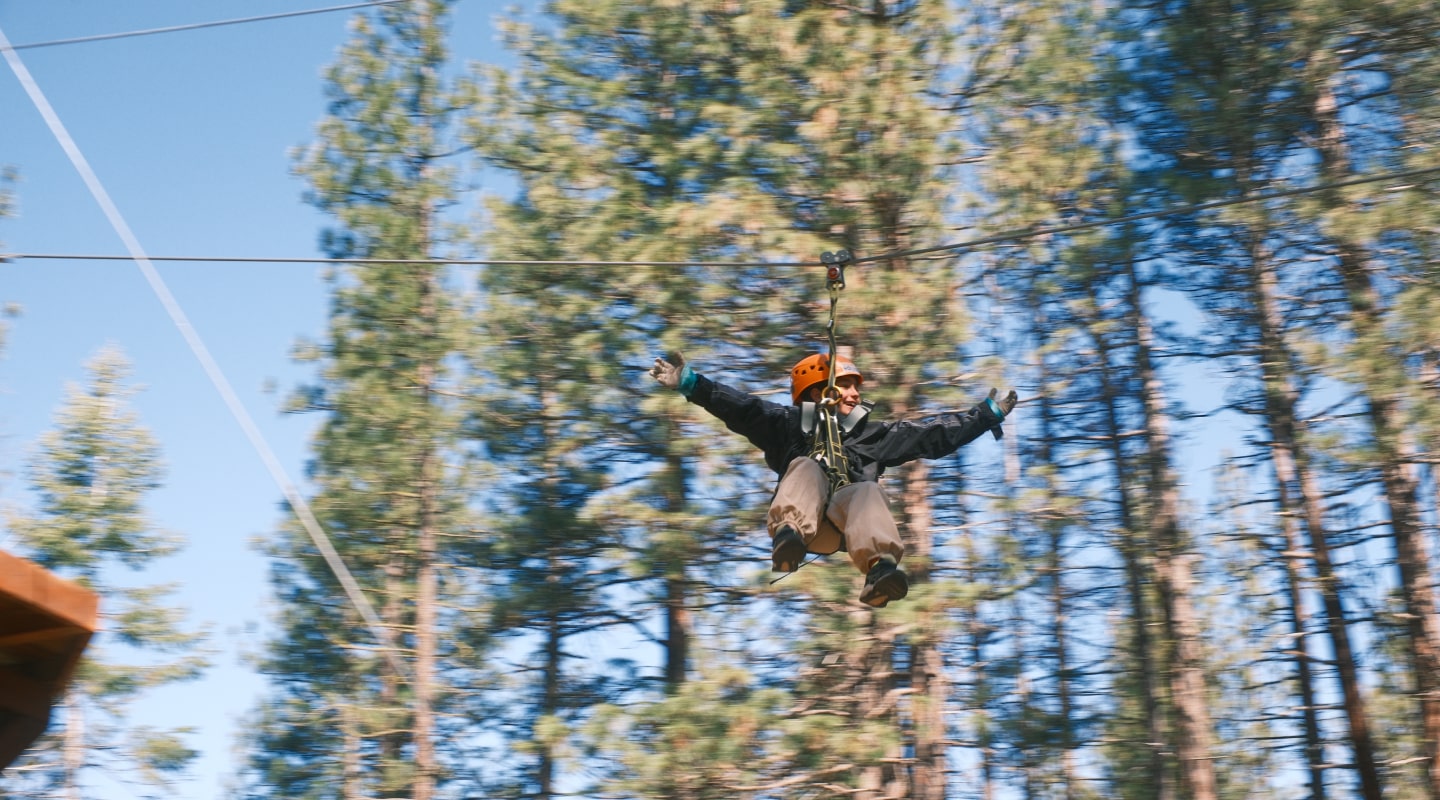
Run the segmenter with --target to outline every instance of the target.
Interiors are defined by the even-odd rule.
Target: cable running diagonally
[[[111,40],[166,33],[265,21],[325,13],[388,5],[408,1],[406,0],[374,0],[367,2],[322,8],[285,12],[242,18],[170,26],[158,28],[95,35],[21,44],[9,45],[10,49],[19,50]]]
[[[340,557],[303,496],[294,485],[234,391],[230,383],[148,257],[112,199],[5,35],[0,28],[0,51],[116,232],[217,390],[231,413],[246,435],[359,614],[366,621],[377,641],[386,641],[385,627]],[[409,678],[409,672],[393,651],[386,650],[386,656],[395,675]]]

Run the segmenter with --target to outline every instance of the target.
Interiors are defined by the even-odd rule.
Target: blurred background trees
[[[250,727],[242,794],[253,797],[1000,798],[1440,798],[1440,629],[1435,590],[1440,378],[1434,172],[1374,183],[1357,178],[1438,168],[1440,22],[1427,0],[1073,3],[555,0],[503,23],[515,69],[464,67],[447,51],[450,1],[413,0],[361,15],[327,79],[330,107],[296,162],[315,204],[335,219],[323,246],[338,259],[327,338],[298,347],[317,379],[295,393],[291,410],[323,415],[309,475],[315,509],[382,620],[366,626],[297,525],[269,539],[280,625],[260,664],[272,684]],[[743,441],[644,374],[655,355],[678,349],[706,376],[787,404],[788,367],[826,344],[824,279],[818,254],[844,248],[860,257],[838,299],[838,329],[884,419],[913,419],[972,406],[993,386],[1017,387],[1023,399],[1002,440],[981,439],[950,458],[892,469],[885,482],[907,545],[911,596],[878,613],[855,602],[861,578],[842,556],[822,559],[774,583],[762,518],[775,479]],[[61,567],[108,523],[48,507],[24,539],[31,556]]]
[[[1433,212],[1416,210],[1425,187],[1343,186],[1202,210],[1194,206],[1436,164],[1422,137],[1435,128],[1434,25],[1403,2],[1360,11],[1320,4],[1013,4],[744,2],[556,2],[503,28],[518,67],[471,70],[437,114],[408,114],[407,123],[455,125],[457,147],[415,151],[422,163],[505,176],[514,191],[485,200],[483,217],[435,211],[432,234],[494,262],[474,273],[473,304],[434,365],[456,368],[448,443],[480,457],[475,491],[440,495],[479,520],[435,566],[467,563],[477,613],[448,633],[485,662],[487,682],[452,684],[432,673],[472,737],[470,767],[435,774],[440,797],[480,790],[495,797],[1215,797],[1435,796],[1433,480],[1427,467],[1436,362],[1421,307],[1433,277]],[[827,304],[818,268],[773,267],[843,247],[862,257],[839,300],[839,332],[888,418],[911,418],[970,406],[992,385],[1018,385],[1025,400],[1005,439],[892,471],[887,481],[917,586],[905,602],[877,614],[854,603],[858,577],[842,559],[825,559],[774,585],[765,569],[762,511],[774,481],[744,444],[678,397],[658,393],[643,372],[656,354],[679,349],[708,376],[782,401],[787,366],[823,345]],[[396,197],[422,174],[329,171],[333,197]],[[389,103],[391,61],[351,63],[352,101]],[[393,335],[420,318],[412,311],[379,316],[368,342],[378,358],[409,353]],[[342,273],[392,298],[408,275],[359,265]],[[376,30],[372,53],[409,40],[415,9]],[[345,240],[389,247],[395,239],[344,214]],[[1061,230],[974,249],[941,245],[1041,227]],[[423,728],[408,723],[402,748],[416,768]],[[419,693],[392,692],[410,719],[422,707]],[[436,296],[471,297],[465,286],[446,285]],[[444,260],[434,245],[407,252]]]

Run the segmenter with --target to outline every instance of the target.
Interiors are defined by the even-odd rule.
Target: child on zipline
[[[772,569],[784,573],[796,571],[807,552],[827,555],[843,548],[866,579],[859,600],[877,609],[908,594],[908,578],[898,567],[905,551],[879,479],[884,469],[922,458],[936,459],[949,455],[989,430],[1000,435],[1000,425],[1019,399],[1013,390],[997,401],[995,388],[984,401],[964,413],[945,413],[923,422],[886,422],[869,419],[871,404],[861,402],[862,374],[850,359],[837,356],[835,380],[830,380],[828,354],[807,355],[790,370],[792,406],[776,404],[708,379],[692,370],[679,352],[657,359],[649,373],[664,387],[678,391],[763,451],[766,462],[780,477],[766,520],[772,539]],[[839,434],[840,450],[825,458],[815,439],[828,421]]]

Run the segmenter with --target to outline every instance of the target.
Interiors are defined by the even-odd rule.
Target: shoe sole
[[[908,582],[904,574],[897,570],[888,574],[881,578],[860,598],[861,602],[875,608],[884,608],[890,601],[903,599],[908,593]]]
[[[796,571],[803,560],[807,552],[803,542],[797,539],[792,539],[780,544],[772,553],[772,572],[787,573]]]

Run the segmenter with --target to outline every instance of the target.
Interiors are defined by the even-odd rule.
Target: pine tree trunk
[[[401,683],[404,679],[402,675],[390,674],[388,669],[381,682],[381,731],[379,735],[379,763],[376,771],[380,788],[379,797],[400,798],[408,795],[407,787],[399,784],[392,776],[401,765],[407,736],[401,718],[405,711],[401,704]],[[401,562],[402,556],[393,553],[384,565],[385,595],[387,599],[382,611],[382,651],[403,652],[398,632],[405,626],[402,614],[405,566]]]
[[[1032,665],[1032,652],[1029,647],[1028,623],[1018,591],[1010,599],[1011,612],[1008,623],[1015,637],[1013,663],[1016,718],[1012,741],[1022,744],[1018,757],[1018,766],[1021,776],[1020,796],[1026,800],[1031,800],[1037,796],[1039,771],[1046,758],[1044,745],[1026,746],[1030,743],[1043,742],[1046,738],[1038,734],[1034,718],[1039,712],[1030,673],[1041,668],[1038,663]]]
[[[544,657],[544,671],[542,687],[541,718],[555,717],[559,710],[559,699],[563,633],[557,613],[550,613],[545,632]],[[553,745],[547,737],[535,736],[539,752],[539,762],[537,768],[538,800],[551,800],[554,796],[554,780],[556,772],[556,759]],[[562,574],[557,568],[551,574]]]
[[[882,618],[881,614],[869,609],[857,609],[851,612],[855,632],[864,632],[852,649],[851,683],[855,688],[847,711],[851,720],[885,719],[889,725],[898,725],[890,694],[895,687],[896,675],[893,665],[895,653],[893,625]],[[854,800],[888,800],[905,796],[909,786],[899,782],[900,776],[897,770],[900,753],[891,748],[878,760],[860,764],[856,781],[858,790],[854,795]]]
[[[1150,501],[1151,541],[1156,545],[1155,574],[1163,611],[1164,628],[1170,653],[1171,694],[1177,718],[1177,752],[1187,797],[1191,800],[1215,800],[1217,789],[1211,753],[1213,737],[1205,690],[1199,626],[1190,595],[1193,583],[1191,565],[1194,558],[1180,526],[1178,482],[1171,467],[1171,446],[1162,384],[1152,362],[1153,344],[1148,315],[1142,309],[1139,279],[1131,262],[1129,266],[1129,309],[1137,336],[1136,363],[1142,395]]]
[[[1279,515],[1286,552],[1283,559],[1285,575],[1286,607],[1292,635],[1296,676],[1301,702],[1302,723],[1305,739],[1305,759],[1309,773],[1311,800],[1325,800],[1323,739],[1320,732],[1305,613],[1303,605],[1302,586],[1304,578],[1301,563],[1304,557],[1295,519],[1283,511]],[[1277,489],[1277,503],[1281,509],[1288,509],[1293,503],[1287,484],[1279,483]]]
[[[1140,532],[1137,510],[1129,488],[1135,480],[1122,445],[1123,439],[1120,423],[1120,401],[1118,390],[1111,379],[1110,365],[1115,361],[1103,332],[1095,331],[1092,335],[1099,351],[1101,396],[1105,410],[1106,439],[1114,468],[1120,527],[1126,537],[1119,545],[1124,567],[1131,608],[1131,633],[1141,672],[1140,682],[1144,690],[1143,704],[1149,751],[1148,776],[1149,791],[1156,800],[1176,800],[1169,755],[1175,751],[1166,722],[1166,699],[1161,687],[1162,660],[1158,656],[1160,652],[1152,637],[1151,602],[1146,587],[1153,581],[1142,554],[1149,539],[1137,542],[1134,537]]]
[[[80,694],[77,686],[70,689],[68,702],[66,704],[66,721],[62,746],[63,774],[63,790],[66,800],[81,800],[79,781],[79,777],[85,765],[85,712],[79,700]]]
[[[686,560],[691,554],[672,553],[666,553],[665,566],[667,573],[664,586],[664,608],[666,631],[665,666],[665,684],[667,692],[673,693],[686,682],[693,624],[689,605],[689,582],[686,575]],[[664,504],[666,512],[677,515],[685,508],[687,476],[684,460],[679,454],[672,454],[667,458],[670,480],[666,483]],[[664,441],[678,441],[678,436],[671,436]],[[675,425],[674,420],[668,420],[667,425]]]
[[[345,800],[364,800],[368,795],[364,788],[363,770],[361,751],[362,738],[359,730],[358,709],[354,704],[344,703],[339,708],[342,747],[341,760],[342,782],[341,797]]]
[[[1274,270],[1258,242],[1251,243],[1252,290],[1260,336],[1260,360],[1265,388],[1265,411],[1286,545],[1292,556],[1286,560],[1294,629],[1297,635],[1297,667],[1305,711],[1307,758],[1311,774],[1311,796],[1317,800],[1325,798],[1322,766],[1325,761],[1318,728],[1315,694],[1304,632],[1298,588],[1302,581],[1298,560],[1306,549],[1298,534],[1293,510],[1298,508],[1308,530],[1310,552],[1318,577],[1325,622],[1337,666],[1354,763],[1365,800],[1381,800],[1382,791],[1370,728],[1338,584],[1331,561],[1322,503],[1308,469],[1301,475],[1303,459],[1297,430],[1296,411],[1297,400],[1288,371],[1292,359],[1284,343]]]
[[[1060,712],[1058,721],[1063,800],[1075,800],[1078,786],[1075,771],[1075,756],[1076,738],[1067,634],[1068,604],[1063,577],[1064,564],[1062,548],[1066,525],[1066,520],[1050,518],[1043,521],[1047,534],[1046,568],[1049,574],[1052,635],[1056,664],[1056,689]],[[1035,407],[1038,420],[1035,444],[1040,465],[1047,468],[1056,465],[1055,443],[1057,438],[1053,407],[1043,396]],[[1037,350],[1043,354],[1048,348],[1050,340],[1050,327],[1040,303],[1031,297],[1028,304],[1030,312],[1037,320],[1033,330],[1038,342]],[[1039,357],[1042,386],[1051,386],[1045,356]]]
[[[544,720],[555,718],[559,710],[563,648],[566,633],[557,606],[547,603],[539,610],[542,660],[538,713],[531,719],[530,737],[537,756],[534,776],[537,800],[550,800],[554,795],[554,781],[556,773],[556,755],[554,742],[547,733],[543,735],[540,729]],[[543,440],[549,452],[545,465],[539,506],[544,509],[560,505],[558,485],[562,478],[557,467],[559,449],[565,440],[561,431],[565,414],[559,395],[556,376],[547,370],[538,370],[531,376],[543,432]],[[567,573],[553,550],[546,557],[545,581]]]
[[[414,745],[416,774],[412,791],[414,800],[431,800],[434,792],[436,775],[435,740],[434,690],[437,653],[436,642],[437,616],[436,535],[431,525],[424,525],[420,531],[419,554],[421,560],[417,577],[414,696]]]
[[[927,640],[923,645],[917,646],[912,658],[913,714],[917,730],[915,745],[915,766],[912,780],[915,800],[944,800],[948,797],[946,781],[947,772],[945,766],[948,751],[945,732],[945,712],[949,704],[949,683],[945,677],[943,656],[936,644]]]
[[[1165,714],[1166,704],[1161,685],[1156,643],[1152,640],[1150,604],[1145,587],[1149,582],[1149,576],[1136,546],[1127,543],[1121,547],[1131,604],[1132,634],[1140,661],[1141,683],[1145,690],[1143,701],[1146,731],[1149,735],[1146,743],[1151,753],[1149,761],[1149,783],[1157,800],[1175,800],[1175,787],[1171,779],[1170,756],[1174,749],[1171,744]],[[1134,530],[1127,526],[1124,530]]]
[[[691,619],[688,603],[687,581],[682,577],[669,577],[665,583],[666,650],[665,669],[665,679],[667,691],[674,692],[686,681]]]
[[[926,626],[922,625],[905,636],[911,647],[908,681],[911,696],[907,699],[912,727],[913,763],[910,772],[910,797],[914,800],[943,800],[946,796],[946,757],[944,715],[948,697],[948,683],[945,679],[939,643],[924,633]],[[902,517],[905,531],[909,531],[904,568],[913,586],[929,581],[933,550],[930,465],[923,461],[914,461],[903,467]]]
[[[1418,486],[1412,454],[1406,452],[1402,411],[1396,397],[1398,378],[1385,376],[1395,365],[1381,362],[1389,357],[1375,346],[1384,340],[1384,321],[1379,294],[1366,267],[1363,246],[1344,240],[1334,242],[1336,260],[1348,297],[1350,318],[1356,339],[1370,363],[1357,363],[1369,404],[1375,451],[1388,509],[1410,648],[1411,667],[1419,706],[1428,792],[1431,800],[1440,800],[1440,619],[1435,610],[1434,580],[1425,547],[1417,497]],[[1314,113],[1321,130],[1318,139],[1322,181],[1333,182],[1350,177],[1347,144],[1336,101],[1328,82],[1331,77],[1320,60]],[[1344,200],[1333,190],[1319,195],[1330,208],[1346,208]]]
[[[1292,394],[1287,373],[1290,358],[1281,337],[1283,323],[1275,300],[1276,280],[1268,252],[1253,231],[1248,237],[1251,300],[1257,314],[1260,347],[1258,355],[1265,388],[1265,420],[1270,432],[1271,459],[1276,471],[1278,517],[1286,554],[1284,560],[1288,612],[1292,632],[1298,690],[1301,698],[1306,760],[1312,800],[1325,800],[1324,756],[1302,593],[1304,548],[1298,530],[1291,487],[1295,485],[1290,452],[1295,443]],[[1357,766],[1363,775],[1366,771],[1362,760],[1357,757]]]
[[[433,445],[426,448],[418,465],[419,517],[416,575],[414,694],[413,698],[415,771],[412,800],[432,800],[436,782],[434,693],[437,667],[438,589],[438,564],[437,535],[440,482],[439,456]],[[421,323],[430,327],[425,334],[434,338],[436,275],[431,271],[423,278],[421,311]],[[420,366],[421,405],[428,409],[435,400],[435,365],[423,362]]]
[[[993,800],[996,793],[996,775],[994,739],[991,725],[985,720],[976,742],[980,772],[980,800]],[[963,623],[970,633],[970,663],[983,664],[985,660],[984,645],[985,637],[985,623],[979,619],[978,611],[972,611],[968,620]],[[979,714],[989,716],[989,691],[986,685],[987,678],[983,671],[977,671],[974,677],[976,684],[973,703],[975,711]]]
[[[1059,720],[1061,770],[1064,800],[1075,800],[1077,785],[1075,770],[1075,738],[1074,715],[1066,625],[1068,607],[1062,578],[1063,568],[1061,556],[1062,530],[1058,524],[1052,524],[1048,545],[1048,568],[1050,572],[1050,600],[1052,633],[1056,662],[1056,682],[1060,713]]]

